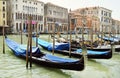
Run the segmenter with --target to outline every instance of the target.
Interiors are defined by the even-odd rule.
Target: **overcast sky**
[[[58,5],[62,7],[68,8],[68,10],[71,9],[72,10],[84,7],[98,6],[106,8],[112,10],[112,17],[115,19],[120,20],[120,0],[39,0],[45,3],[48,2],[50,2],[54,4]]]

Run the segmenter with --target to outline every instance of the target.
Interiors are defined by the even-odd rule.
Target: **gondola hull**
[[[44,54],[43,51],[42,53],[38,47],[32,47],[32,60],[31,58],[32,62],[33,62],[43,66],[55,68],[64,69],[69,70],[73,70],[80,71],[84,69],[84,57],[80,58],[82,59],[77,60],[69,59],[70,58],[67,59],[56,56],[55,56],[48,54]],[[25,60],[26,56],[26,47],[23,46],[17,43],[12,40],[6,38],[5,40],[7,45],[8,45],[8,46],[13,52],[17,57],[24,58]],[[28,52],[28,59],[30,59],[30,52]]]
[[[85,66],[84,65],[84,58],[81,58],[81,60],[76,62],[77,63],[63,63],[51,62],[48,60],[49,61],[41,59],[37,57],[32,56],[32,61],[38,65],[46,67],[50,67],[60,69],[72,70],[79,71],[85,70],[84,69]],[[19,58],[26,59],[26,56],[18,56]],[[27,58],[30,60],[30,57]]]
[[[104,52],[102,51],[101,52],[99,51],[99,53],[97,53],[98,51],[97,52],[96,51],[93,51],[91,50],[92,51],[92,54],[91,53],[87,53],[87,57],[92,59],[110,59],[112,57],[112,50],[107,50],[107,51],[105,51]],[[82,53],[81,53],[82,51],[78,53],[78,52],[75,51],[77,49],[75,49],[74,50],[72,49],[71,54],[70,51],[67,51],[67,50],[56,50],[55,48],[54,51],[56,53],[64,54],[64,55],[70,55],[74,57],[77,57],[78,58],[82,57]],[[48,48],[46,46],[44,46],[46,44],[42,45],[41,43],[39,43],[39,41],[38,41],[38,44],[45,49],[48,50]],[[49,50],[49,51],[52,51],[52,50]],[[90,52],[89,50],[88,52]],[[39,39],[38,40],[39,40]],[[100,54],[101,53],[101,54]]]

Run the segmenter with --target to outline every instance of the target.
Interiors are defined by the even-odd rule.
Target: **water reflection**
[[[1,68],[0,72],[1,76],[0,74],[0,78],[2,77],[3,78],[8,78],[6,77],[11,78],[40,78],[38,77],[43,78],[55,78],[53,77],[62,78],[67,78],[65,77],[69,78],[71,76],[69,75],[64,73],[62,70],[58,69],[51,68],[47,67],[44,67],[39,65],[33,64],[33,66],[30,70],[30,68],[27,70],[25,66],[26,63],[25,60],[19,58],[15,56],[13,55],[15,54],[9,53],[9,54],[7,53],[5,54],[0,54],[0,70]]]
[[[104,71],[108,72],[110,70],[108,68],[103,65],[99,62],[94,59],[95,60],[90,59],[92,60],[89,60],[88,65],[94,68],[95,70]],[[99,60],[101,60],[100,58]]]

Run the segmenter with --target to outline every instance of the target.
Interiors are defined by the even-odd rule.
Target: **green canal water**
[[[113,57],[110,59],[95,59],[87,60],[86,62],[85,69],[82,71],[75,71],[59,69],[52,68],[40,66],[41,65],[37,65],[33,63],[31,70],[30,68],[26,69],[26,61],[15,56],[14,55],[10,49],[6,46],[5,47],[5,54],[3,54],[2,49],[2,42],[3,44],[2,36],[0,36],[0,43],[1,41],[0,48],[0,78],[120,78],[120,52],[115,52],[113,53]],[[9,35],[8,37],[20,43],[20,36],[16,35]],[[43,36],[40,37],[47,40],[49,40],[48,35],[45,35]],[[23,40],[25,44],[27,43],[27,39],[24,35],[23,37],[24,40]],[[60,56],[66,58],[68,58],[68,56],[64,56],[59,54],[55,54],[55,55]],[[41,50],[45,51],[41,48],[40,46]],[[35,43],[32,44],[35,45]]]

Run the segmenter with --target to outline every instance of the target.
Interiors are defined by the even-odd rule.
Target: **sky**
[[[44,2],[45,3],[50,2],[54,4],[59,5],[59,6],[67,8],[69,11],[69,9],[74,10],[79,8],[90,7],[97,6],[106,8],[112,10],[112,18],[117,19],[115,20],[120,20],[120,0],[38,0]]]

